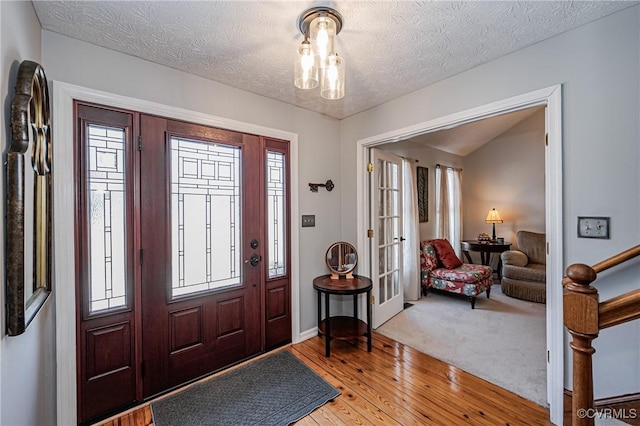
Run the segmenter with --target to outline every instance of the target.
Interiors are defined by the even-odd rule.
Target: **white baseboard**
[[[295,341],[293,341],[294,344],[299,343],[314,337],[318,335],[318,331],[317,327],[312,327],[312,328],[300,333],[298,337]]]

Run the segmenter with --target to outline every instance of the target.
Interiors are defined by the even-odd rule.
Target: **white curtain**
[[[414,301],[420,299],[419,229],[417,193],[416,168],[414,162],[403,158],[402,164],[403,178],[403,236],[405,239],[403,246],[403,281],[404,299]]]
[[[436,234],[437,238],[444,238],[449,240],[457,255],[461,257],[461,250],[460,246],[462,233],[462,201],[461,190],[462,170],[438,165],[436,169],[435,183],[436,187]]]

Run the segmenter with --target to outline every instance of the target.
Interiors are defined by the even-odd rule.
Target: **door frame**
[[[77,391],[75,267],[74,188],[74,121],[73,104],[74,100],[94,103],[231,130],[290,141],[290,185],[291,203],[289,220],[291,236],[291,318],[292,343],[302,341],[300,334],[299,272],[299,218],[298,173],[298,134],[282,130],[229,119],[208,114],[100,91],[66,83],[55,81],[51,83],[53,88],[53,139],[57,141],[54,148],[55,164],[54,195],[54,289],[56,316],[56,389],[57,424],[77,424]]]
[[[545,224],[547,240],[547,293],[546,316],[547,378],[547,397],[550,407],[550,420],[561,426],[563,419],[564,368],[564,331],[563,320],[562,287],[559,282],[564,275],[563,266],[563,213],[562,128],[562,86],[558,84],[477,107],[472,108],[358,140],[356,150],[356,217],[357,249],[364,254],[362,267],[366,271],[370,270],[371,243],[367,237],[368,221],[368,185],[366,165],[368,161],[367,150],[378,145],[401,141],[422,134],[442,130],[487,118],[536,106],[546,106],[545,117],[545,130],[548,136],[548,145],[545,150]],[[557,277],[554,281],[551,277]]]

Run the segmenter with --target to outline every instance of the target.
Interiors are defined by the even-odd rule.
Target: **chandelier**
[[[294,80],[295,86],[301,89],[313,89],[320,85],[320,95],[324,98],[330,100],[337,100],[343,98],[345,93],[345,73],[344,60],[335,52],[334,45],[335,38],[342,28],[342,16],[334,9],[327,7],[314,7],[303,12],[298,19],[298,27],[304,38],[297,51],[297,57],[295,65]]]

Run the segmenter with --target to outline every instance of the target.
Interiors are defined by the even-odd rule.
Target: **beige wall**
[[[540,110],[464,158],[462,191],[463,195],[463,239],[476,239],[481,232],[492,235],[492,225],[484,223],[487,213],[493,208],[497,208],[505,223],[496,224],[496,235],[516,245],[516,231],[523,230],[538,232],[545,232],[545,150],[544,146],[545,126],[544,110]]]

